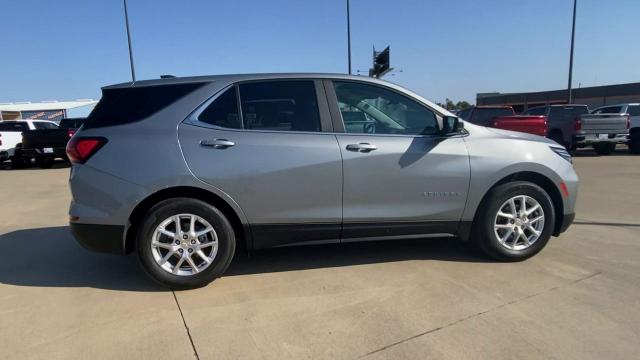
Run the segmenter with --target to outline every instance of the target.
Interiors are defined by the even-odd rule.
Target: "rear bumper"
[[[584,134],[574,136],[573,141],[574,144],[579,147],[582,147],[598,143],[610,143],[623,144],[628,142],[629,138],[629,134],[607,134],[606,138],[602,138],[597,134]]]
[[[32,148],[22,149],[22,153],[23,157],[32,158],[44,157],[47,158],[57,158],[66,157],[66,149],[63,147],[59,147],[55,148]],[[44,149],[51,149],[51,152],[48,152]]]
[[[118,254],[125,254],[124,241],[124,226],[114,225],[91,224],[75,223],[71,222],[70,225],[71,231],[76,240],[85,248],[92,251],[105,253]]]
[[[573,222],[575,218],[575,213],[571,213],[569,214],[564,214],[562,218],[561,223],[557,228],[557,230],[553,235],[557,236],[566,231],[568,228]]]

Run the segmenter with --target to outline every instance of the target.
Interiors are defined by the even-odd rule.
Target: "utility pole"
[[[129,24],[128,13],[127,4],[127,0],[124,0],[124,5],[125,19],[127,35],[128,44],[129,56],[131,72],[132,80],[134,83],[136,80],[134,64],[132,49],[131,38]]]
[[[577,0],[574,0],[573,12],[572,29],[570,52],[569,74],[568,79],[568,97],[567,102],[572,104],[572,78],[573,62],[574,46],[575,30],[576,16]]]
[[[352,74],[351,55],[351,42],[350,21],[350,0],[346,0],[347,20],[347,27],[348,57],[348,74],[350,75]]]

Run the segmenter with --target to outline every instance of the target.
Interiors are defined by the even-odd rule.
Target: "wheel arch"
[[[478,215],[478,210],[483,208],[483,205],[487,199],[491,190],[506,183],[517,181],[527,181],[535,184],[539,186],[547,192],[551,199],[554,207],[555,217],[554,227],[552,235],[557,236],[560,232],[560,228],[562,224],[562,219],[564,211],[564,204],[560,191],[551,179],[541,173],[530,171],[520,171],[505,176],[493,184],[486,192],[483,196],[475,212],[473,223],[476,222]],[[459,235],[463,240],[468,240],[470,235],[473,224],[468,224],[466,231],[462,231]]]
[[[241,220],[242,218],[228,202],[219,196],[207,190],[195,187],[187,186],[180,186],[162,189],[150,195],[143,200],[134,208],[129,217],[129,224],[126,231],[124,248],[126,253],[130,253],[134,251],[135,247],[135,237],[142,219],[149,209],[156,204],[161,201],[173,198],[192,198],[203,201],[219,209],[227,218],[231,224],[238,241],[239,248],[235,250],[248,251],[251,247],[251,234],[248,225]]]

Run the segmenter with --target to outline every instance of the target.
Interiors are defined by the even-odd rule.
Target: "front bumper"
[[[557,236],[566,231],[568,228],[573,222],[575,218],[575,213],[571,213],[569,214],[564,214],[562,218],[561,223],[556,228],[556,232],[552,235]]]
[[[91,224],[77,223],[71,222],[70,225],[71,231],[75,239],[85,248],[92,251],[106,253],[125,255],[124,236],[125,226],[113,225]]]
[[[622,144],[627,143],[629,139],[629,134],[582,134],[574,136],[573,143],[578,147],[584,147],[598,143],[609,143]]]

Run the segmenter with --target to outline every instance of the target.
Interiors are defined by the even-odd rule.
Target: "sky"
[[[351,0],[351,15],[353,71],[362,70],[365,75],[371,64],[372,50],[391,45],[391,66],[397,70],[383,78],[413,90],[431,100],[443,102],[445,98],[474,102],[477,92],[504,92],[539,91],[566,88],[567,82],[573,0],[457,0],[442,1],[420,0]],[[162,74],[181,76],[234,73],[275,72],[347,72],[346,0],[234,0],[128,0],[136,74],[138,79],[158,78]],[[131,81],[122,0],[0,0],[0,36],[3,52],[0,58],[0,102],[59,100],[100,97],[100,86]],[[640,81],[640,0],[578,0],[573,87],[635,82]]]

